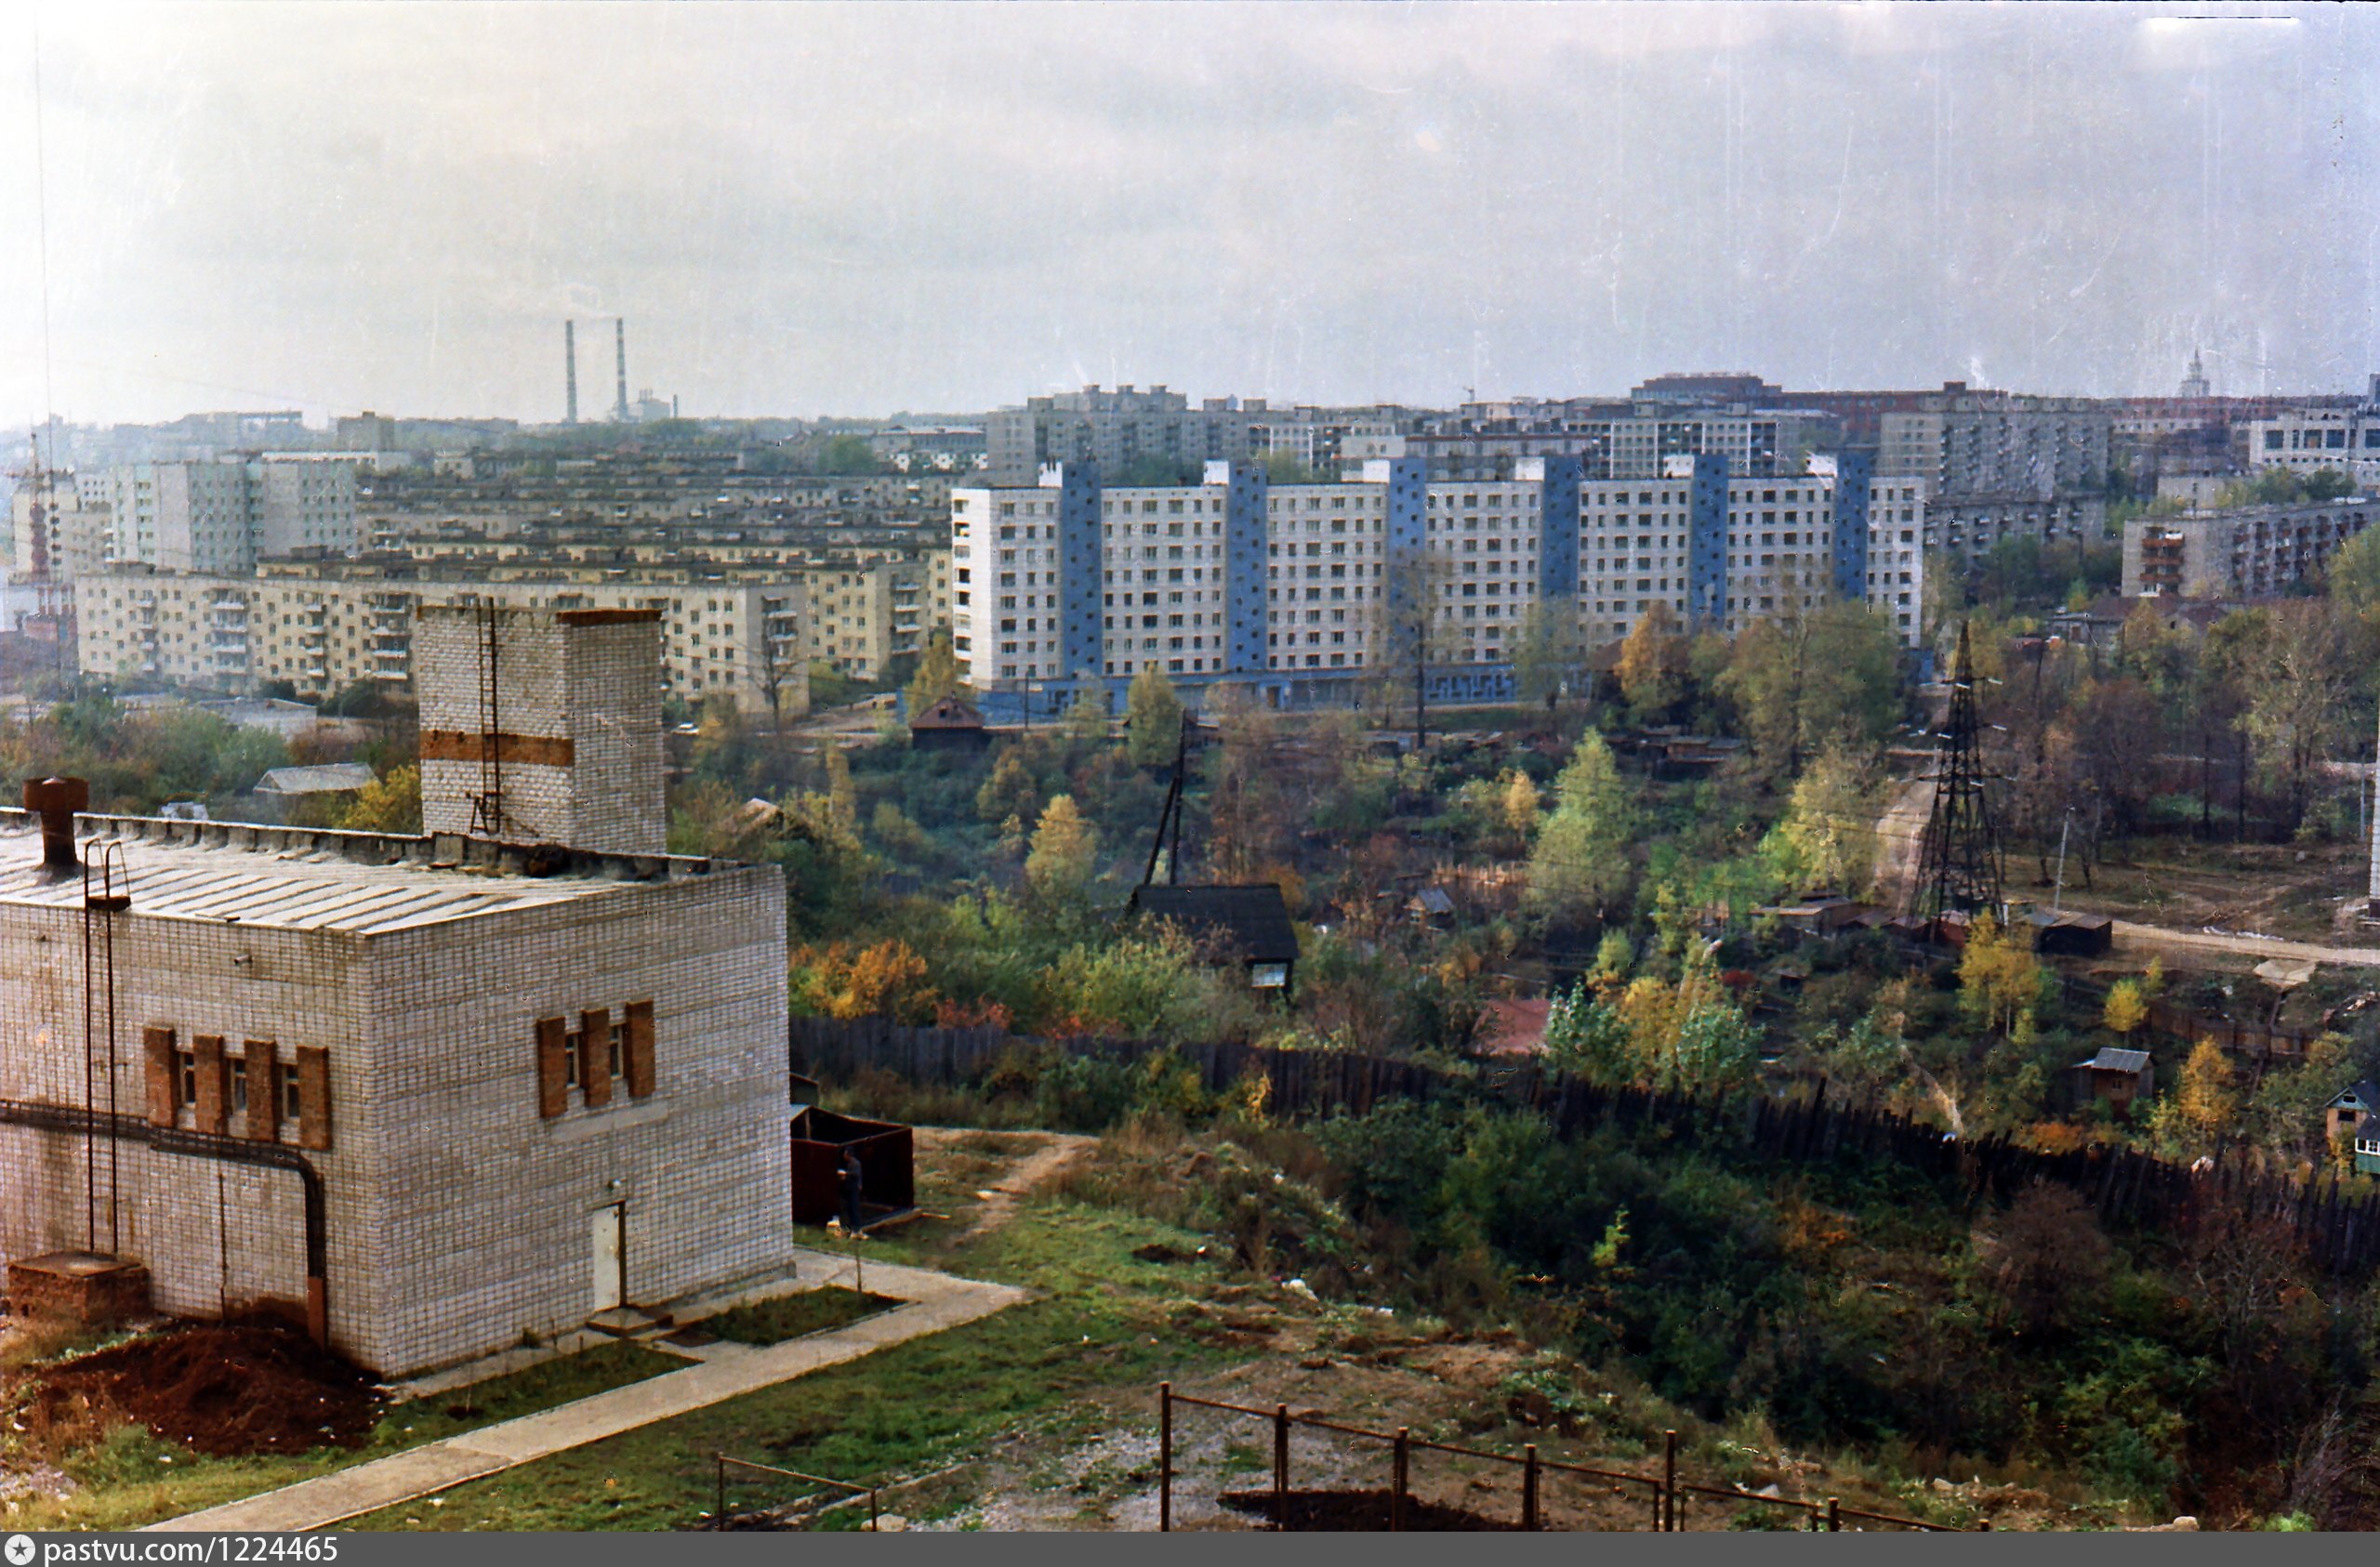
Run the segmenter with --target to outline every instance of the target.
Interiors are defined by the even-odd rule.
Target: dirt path
[[[1050,1132],[993,1132],[962,1128],[917,1127],[914,1133],[919,1153],[939,1152],[972,1141],[979,1151],[991,1140],[1031,1149],[993,1185],[977,1192],[981,1205],[972,1224],[951,1237],[952,1244],[998,1231],[1013,1218],[1018,1200],[1063,1172],[1098,1145],[1096,1137]]]
[[[1890,804],[1878,820],[1874,897],[1896,914],[1907,914],[1914,905],[1923,835],[1931,812],[1937,785],[1921,778],[1897,786]]]
[[[2262,959],[2277,958],[2347,967],[2380,967],[2380,948],[2332,946],[2271,938],[2181,930],[2117,919],[2113,923],[2113,935],[2118,945],[2188,953],[2222,953]]]

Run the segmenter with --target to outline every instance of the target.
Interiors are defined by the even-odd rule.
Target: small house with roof
[[[1152,883],[1134,889],[1126,914],[1172,924],[1217,965],[1235,964],[1242,969],[1251,989],[1289,991],[1298,953],[1295,930],[1280,889],[1271,882],[1247,886],[1173,886]]]
[[[2151,1096],[2154,1086],[2153,1064],[2147,1051],[2106,1046],[2091,1057],[2069,1067],[2065,1073],[2069,1107],[2079,1111],[2097,1102],[2106,1102],[2119,1119],[2128,1116],[2133,1102]]]
[[[922,749],[980,752],[987,746],[990,737],[980,711],[955,695],[945,695],[911,717],[909,724],[914,748]]]
[[[2343,1140],[2351,1143],[2353,1166],[2359,1173],[2380,1174],[2380,1085],[2366,1077],[2340,1091],[2325,1107],[2325,1137],[2334,1144]]]

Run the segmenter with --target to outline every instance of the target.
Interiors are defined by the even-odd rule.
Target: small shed
[[[1444,926],[1451,923],[1456,913],[1456,906],[1450,896],[1440,887],[1423,887],[1409,898],[1406,904],[1406,911],[1414,923],[1425,926]]]
[[[2380,1174],[2380,1086],[2367,1077],[2340,1091],[2325,1107],[2326,1138],[2334,1142],[2345,1139],[2352,1142],[2353,1167],[2360,1173]]]
[[[989,744],[990,736],[980,711],[955,695],[945,695],[910,718],[909,724],[914,748],[980,752]]]
[[[1152,884],[1136,889],[1127,906],[1127,914],[1171,922],[1195,942],[1236,959],[1244,968],[1250,988],[1289,991],[1298,953],[1295,930],[1280,889],[1271,882],[1241,886],[1173,886]]]
[[[367,764],[350,762],[284,767],[267,770],[255,787],[255,794],[288,797],[312,795],[355,792],[375,782],[375,773]]]
[[[1858,901],[1831,890],[1812,891],[1792,902],[1754,907],[1754,915],[1775,918],[1789,928],[1818,934],[1832,933],[1859,923],[1863,906]]]
[[[847,1155],[856,1159],[861,1178],[860,1212],[864,1228],[906,1213],[915,1207],[913,1137],[908,1126],[841,1115],[809,1104],[796,1108],[790,1121],[792,1218],[798,1224],[821,1226],[844,1213],[843,1171]]]
[[[2153,1065],[2147,1051],[2104,1047],[2091,1058],[2074,1064],[2065,1073],[2070,1109],[2080,1110],[2100,1100],[2109,1103],[2118,1117],[2126,1117],[2134,1101],[2151,1095],[2154,1085]]]
[[[2061,911],[2052,915],[2036,911],[2027,917],[2034,931],[2034,950],[2045,955],[2098,956],[2111,951],[2113,920],[2107,915]]]

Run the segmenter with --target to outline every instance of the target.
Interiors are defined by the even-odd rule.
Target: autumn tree
[[[1054,902],[1079,900],[1086,892],[1097,863],[1097,833],[1082,816],[1071,797],[1062,794],[1051,798],[1034,831],[1024,868],[1028,884],[1043,898]]]
[[[2178,1113],[2202,1141],[2210,1143],[2234,1128],[2240,1111],[2240,1100],[2232,1064],[2212,1038],[2202,1038],[2184,1064],[2176,1100]]]
[[[1525,772],[1515,769],[1507,774],[1502,789],[1501,803],[1503,824],[1519,845],[1526,846],[1540,820],[1540,803],[1537,786]]]
[[[906,712],[912,719],[944,698],[960,691],[959,665],[948,633],[936,631],[920,657],[905,693]]]
[[[1284,772],[1275,760],[1280,723],[1276,714],[1253,699],[1242,686],[1227,684],[1217,688],[1208,706],[1217,727],[1218,743],[1209,751],[1207,771],[1210,842],[1209,851],[1215,875],[1227,882],[1266,879],[1284,864],[1294,824],[1294,806]]]
[[[1135,766],[1155,767],[1171,763],[1178,752],[1184,709],[1164,671],[1156,661],[1145,662],[1129,685],[1127,695],[1127,754]]]
[[[1621,644],[1617,671],[1621,691],[1636,722],[1653,722],[1668,715],[1686,696],[1688,642],[1680,630],[1675,615],[1665,601],[1656,599],[1639,616]]]
[[[398,766],[361,787],[337,821],[339,829],[396,835],[416,835],[423,829],[419,765],[410,763]]]
[[[1596,916],[1625,894],[1633,875],[1633,849],[1638,818],[1632,790],[1620,777],[1609,749],[1598,731],[1585,731],[1554,785],[1554,809],[1542,823],[1529,859],[1528,905],[1534,913],[1558,925],[1576,925]]]
[[[2016,1029],[2020,1020],[2029,1019],[2038,1004],[2043,970],[2031,953],[2003,928],[1990,911],[1978,912],[1969,924],[1959,969],[1962,1007],[1974,1024],[2006,1034]]]
[[[1832,889],[1856,897],[1863,891],[1873,871],[1876,848],[1875,820],[1879,807],[1871,768],[1863,753],[1840,738],[1821,751],[1793,785],[1787,810],[1772,832],[1769,849],[1782,880],[1794,890]]]
[[[2148,1013],[2148,1006],[2138,982],[2123,978],[2110,986],[2104,1004],[2102,1020],[2104,1026],[2120,1036],[2128,1036],[2145,1022]]]
[[[1792,605],[1782,613],[1756,621],[1739,636],[1721,685],[1739,711],[1744,734],[1762,757],[1787,776],[1798,775],[1807,756],[1837,735],[1872,745],[1887,735],[1898,709],[1898,639],[1888,619],[1861,601],[1834,600],[1811,609]]]
[[[2003,1214],[1976,1231],[1972,1241],[1977,1260],[1977,1281],[1996,1309],[1993,1314],[2000,1325],[2026,1335],[2069,1328],[2086,1321],[2112,1276],[2113,1251],[2089,1206],[2068,1187],[2039,1180],[2019,1195]]]

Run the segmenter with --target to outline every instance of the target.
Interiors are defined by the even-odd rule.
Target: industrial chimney
[[[566,423],[575,425],[578,421],[577,393],[575,371],[575,322],[565,321],[566,391]]]
[[[615,354],[617,384],[615,419],[626,423],[629,417],[629,406],[627,392],[625,349],[624,318],[615,318]]]

